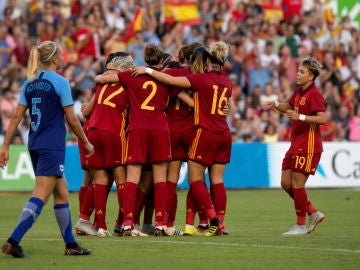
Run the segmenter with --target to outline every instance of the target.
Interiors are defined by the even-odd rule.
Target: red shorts
[[[192,142],[193,134],[194,130],[195,129],[191,128],[186,130],[178,131],[174,132],[170,131],[171,148],[172,160],[181,160],[186,161],[188,156],[188,152]]]
[[[126,162],[128,164],[135,164],[158,163],[167,162],[171,160],[170,136],[168,131],[160,130],[153,130],[145,129],[143,130],[137,129],[129,131],[128,136],[128,152]]]
[[[103,130],[91,129],[88,132],[88,138],[90,142],[94,145],[95,152],[92,156],[88,158],[88,168],[98,169],[113,168],[125,164],[126,152],[126,139]]]
[[[189,150],[188,157],[189,159],[208,166],[214,164],[222,164],[229,163],[231,154],[232,142],[231,134],[229,130],[225,130],[221,133],[215,133],[211,131],[201,128],[197,128],[194,132],[193,141],[190,149]]]
[[[282,170],[284,170],[288,169],[306,174],[309,174],[314,175],[316,171],[318,165],[320,161],[321,155],[323,153],[291,153],[287,151],[283,160],[282,165]]]

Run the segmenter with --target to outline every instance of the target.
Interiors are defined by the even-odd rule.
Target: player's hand
[[[92,144],[88,142],[88,143],[84,145],[85,148],[88,154],[86,156],[87,158],[90,157],[94,154],[95,150],[93,145]]]
[[[138,67],[133,67],[132,70],[132,75],[135,77],[142,74],[146,74],[146,70],[145,72],[146,67],[142,66],[136,66]]]
[[[289,119],[292,120],[299,120],[299,114],[297,113],[293,110],[287,110],[286,113]]]
[[[231,105],[229,101],[224,107],[223,109],[223,113],[227,116],[229,116],[231,108]]]
[[[263,111],[264,110],[268,110],[276,108],[275,107],[275,102],[273,101],[269,101],[265,102],[262,106]]]
[[[9,153],[8,149],[1,149],[0,154],[0,168],[4,169],[7,164],[7,163],[9,159]]]

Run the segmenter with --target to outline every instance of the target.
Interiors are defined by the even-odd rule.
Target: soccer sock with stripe
[[[17,224],[10,238],[16,242],[18,244],[21,240],[25,234],[32,226],[40,214],[44,205],[43,201],[40,199],[32,196],[24,207],[21,213]]]
[[[67,203],[65,204],[58,204],[54,205],[54,211],[57,222],[63,238],[65,243],[75,243],[75,239],[72,230],[72,226],[71,215],[69,209],[69,204]]]

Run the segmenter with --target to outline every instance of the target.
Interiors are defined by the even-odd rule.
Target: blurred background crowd
[[[233,90],[231,110],[228,121],[235,142],[276,142],[289,140],[289,120],[275,111],[266,112],[261,110],[261,104],[268,100],[286,101],[295,89],[297,67],[302,58],[311,55],[323,64],[323,71],[316,82],[326,101],[326,111],[329,121],[322,128],[323,141],[360,141],[360,39],[359,24],[348,15],[336,15],[328,5],[331,0],[230,0],[226,1],[206,0],[146,0],[0,0],[0,137],[6,132],[10,119],[14,113],[21,88],[26,76],[26,63],[31,47],[41,41],[52,40],[60,44],[64,51],[65,66],[61,73],[69,79],[75,104],[74,109],[80,121],[84,122],[80,109],[82,103],[90,101],[95,75],[104,71],[104,61],[109,53],[117,51],[127,51],[131,53],[136,65],[145,65],[142,53],[144,46],[149,43],[160,44],[165,51],[176,57],[180,46],[193,42],[210,43],[217,40],[223,40],[230,44],[230,54],[224,72],[233,82]],[[13,140],[13,144],[26,144],[30,117],[26,116]],[[67,140],[68,144],[78,143],[76,138],[70,131]]]

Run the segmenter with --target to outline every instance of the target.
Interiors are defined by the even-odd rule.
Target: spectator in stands
[[[360,141],[360,108],[359,104],[357,104],[354,115],[350,118],[349,125],[349,141]]]
[[[279,77],[285,76],[286,77],[290,80],[291,85],[293,88],[296,82],[296,76],[298,65],[297,59],[291,55],[291,51],[289,46],[285,44],[284,44],[280,46],[279,51],[280,62],[279,65]]]
[[[14,116],[18,102],[14,95],[14,94],[10,87],[11,83],[10,83],[8,88],[4,89],[3,90],[3,96],[1,100],[0,98],[0,109],[1,115],[2,131],[6,133],[8,129],[10,122],[11,118]]]
[[[270,82],[271,76],[271,71],[269,68],[261,66],[261,61],[260,56],[255,56],[254,65],[254,67],[249,69],[248,74],[248,94],[252,94],[255,86],[257,85],[261,87],[261,92],[263,92],[266,84]]]
[[[322,140],[328,142],[334,141],[335,137],[336,129],[336,123],[332,120],[331,109],[328,105],[325,112],[327,120],[325,124],[320,126],[320,129]]]
[[[12,51],[12,50],[7,40],[8,34],[8,29],[6,25],[4,23],[0,22],[0,56],[2,59],[2,67],[7,68],[9,64],[10,59],[10,55]]]
[[[95,79],[97,73],[94,67],[92,66],[93,62],[93,57],[91,54],[85,55],[87,54],[83,55],[80,55],[80,59],[79,64],[76,65],[73,72],[71,80],[72,81],[74,82],[74,86],[72,90],[74,99],[76,99],[81,93],[83,89],[87,89],[88,88],[92,89],[95,84],[94,78]]]

